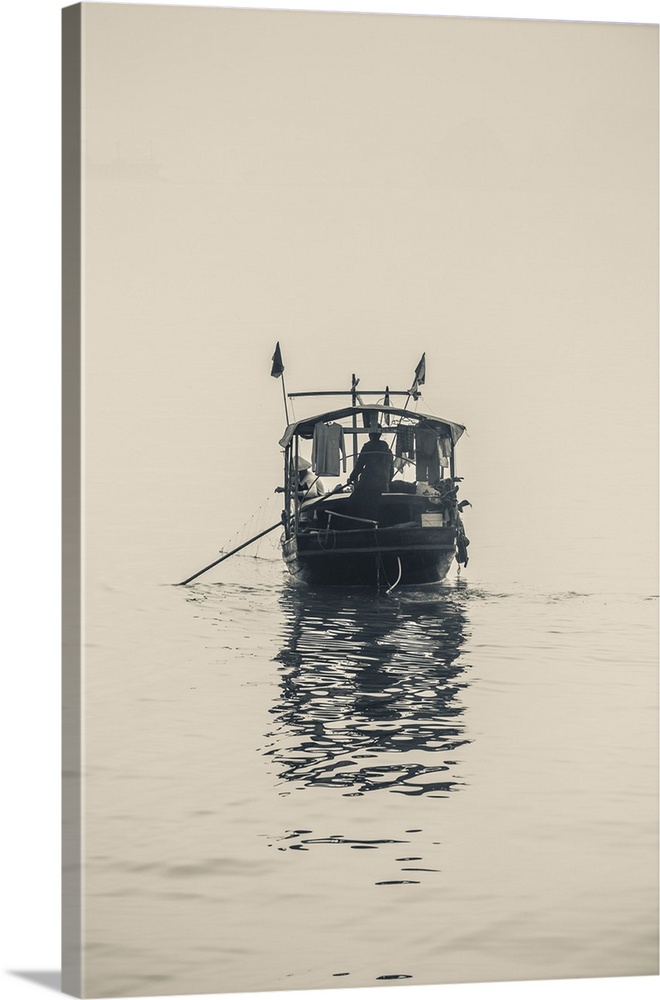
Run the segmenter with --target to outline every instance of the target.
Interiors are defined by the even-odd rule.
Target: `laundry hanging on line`
[[[340,476],[340,468],[343,464],[343,472],[346,473],[346,455],[343,426],[336,423],[325,424],[321,422],[314,425],[312,450],[312,468],[317,475]]]
[[[401,458],[405,456],[413,457],[415,450],[415,432],[413,426],[399,426],[396,433],[395,450],[395,454],[397,458]]]
[[[449,468],[450,464],[451,450],[451,442],[449,438],[444,436],[438,437],[438,443],[439,465],[443,468]]]
[[[440,469],[440,464],[438,444],[438,436],[435,430],[428,428],[418,428],[415,434],[416,456],[416,477],[417,481],[432,483],[439,479]]]

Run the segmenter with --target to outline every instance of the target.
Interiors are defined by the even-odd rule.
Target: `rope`
[[[319,531],[318,538],[319,548],[325,551],[333,551],[336,547],[336,531],[330,527],[332,514],[329,514],[327,525],[323,534]],[[332,540],[332,545],[328,544],[328,540],[331,536]]]
[[[266,561],[272,561],[276,556],[277,550],[279,546],[279,539],[276,534],[266,536],[258,541],[253,552],[250,557],[254,559],[260,559]],[[267,521],[270,522],[275,516],[275,511],[270,512],[269,507],[280,507],[280,500],[273,495],[269,495],[257,512],[257,518],[262,524]],[[264,545],[266,554],[262,554]]]
[[[246,522],[239,528],[234,533],[226,542],[219,551],[223,553],[234,548],[243,541],[251,534],[256,534],[259,532],[253,529],[255,520],[261,515],[262,525],[265,518],[265,507],[272,498],[269,494],[257,510],[253,512]]]
[[[378,525],[376,524],[373,529],[374,533],[374,540],[377,551],[378,556],[378,563],[386,583],[389,587],[390,583],[386,573],[385,568],[383,561],[381,551],[378,542],[377,533]],[[389,594],[389,590],[385,592]]]
[[[397,556],[398,567],[399,571],[397,579],[395,583],[387,590],[386,589],[386,594],[390,594],[400,582],[402,574],[402,566],[401,562],[400,557]]]

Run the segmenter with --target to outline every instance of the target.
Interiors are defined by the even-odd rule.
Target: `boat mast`
[[[292,474],[293,478],[292,489],[294,505],[294,534],[297,535],[299,523],[300,497],[298,486],[299,436],[295,433],[293,445],[293,465]]]
[[[353,470],[355,470],[357,450],[357,415],[353,412],[352,421],[353,434],[352,439],[353,443],[352,460]],[[356,390],[359,383],[359,379],[356,379],[355,373],[352,374],[351,393],[352,406],[355,408],[357,404],[357,394]]]
[[[292,445],[290,442],[285,449],[284,462],[284,478],[285,500],[285,520],[284,524],[285,532],[285,536],[288,540],[291,534],[291,514],[292,492],[291,461]]]

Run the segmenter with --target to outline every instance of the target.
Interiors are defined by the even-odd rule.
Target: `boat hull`
[[[414,585],[440,582],[447,575],[455,555],[456,530],[452,527],[395,527],[391,528],[342,531],[312,531],[300,533],[283,542],[282,556],[291,575],[308,584],[326,586],[364,586],[389,588],[395,585]]]

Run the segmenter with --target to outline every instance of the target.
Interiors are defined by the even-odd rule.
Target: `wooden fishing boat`
[[[461,478],[456,476],[455,445],[466,428],[444,418],[408,409],[411,399],[417,403],[426,372],[425,354],[417,365],[411,390],[358,391],[359,379],[352,375],[351,390],[287,393],[284,382],[284,367],[278,342],[272,360],[271,376],[281,378],[287,425],[280,443],[284,457],[284,485],[275,490],[285,494],[285,505],[279,520],[180,582],[182,587],[283,525],[281,543],[283,560],[292,575],[308,584],[385,587],[389,592],[399,585],[438,583],[446,576],[455,558],[459,565],[468,565],[467,540],[460,512],[470,502],[456,498]],[[289,422],[287,401],[299,397],[351,396],[351,405]],[[340,482],[327,492],[321,485],[321,475],[339,479],[349,460],[353,466],[347,483]],[[392,407],[392,396],[406,396],[404,408]],[[373,404],[365,405],[363,397],[377,397]],[[304,456],[312,441],[310,459]],[[368,442],[358,447],[366,435]]]
[[[381,587],[390,590],[399,585],[438,583],[446,576],[454,560],[466,566],[468,542],[460,513],[469,502],[457,500],[460,478],[456,476],[455,445],[466,428],[445,418],[408,409],[409,401],[419,399],[419,387],[426,371],[423,357],[410,390],[358,391],[358,379],[353,375],[350,391],[290,393],[285,398],[351,395],[351,404],[289,422],[280,441],[284,458],[284,495],[282,557],[292,576],[308,584]],[[374,488],[374,476],[369,471],[370,452],[378,448],[381,463],[390,464],[389,480]],[[319,484],[347,472],[348,464],[353,465],[347,483],[341,482],[319,494]],[[392,396],[407,396],[403,409],[390,404]],[[364,402],[366,397],[377,397],[373,404]]]

